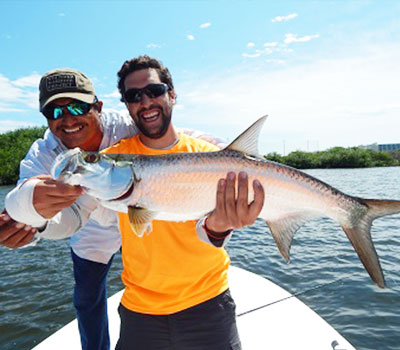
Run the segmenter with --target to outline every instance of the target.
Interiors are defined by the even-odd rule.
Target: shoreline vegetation
[[[265,156],[266,159],[284,164],[299,169],[332,168],[364,168],[375,167],[400,166],[400,150],[389,152],[379,152],[362,148],[356,147],[345,148],[341,147],[335,147],[325,151],[313,152],[296,151],[284,156],[277,153],[270,153]],[[42,138],[47,126],[41,127],[23,128],[0,134],[0,185],[11,185],[15,184],[18,178],[19,166],[20,161],[24,158],[32,143],[38,138]]]

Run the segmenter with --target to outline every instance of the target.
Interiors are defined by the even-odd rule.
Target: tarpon
[[[259,133],[267,116],[263,116],[224,149],[216,152],[169,154],[157,156],[112,154],[105,154],[94,152],[84,152],[78,149],[68,151],[57,158],[52,170],[53,177],[69,184],[83,186],[88,194],[100,200],[104,205],[117,211],[128,212],[131,225],[134,232],[139,235],[151,231],[151,220],[184,221],[198,219],[215,209],[216,199],[216,191],[218,180],[225,177],[228,171],[237,172],[246,171],[250,182],[257,178],[265,189],[265,201],[259,217],[267,223],[279,250],[285,260],[289,261],[290,248],[295,232],[305,223],[313,218],[328,217],[334,219],[340,224],[356,251],[361,261],[374,282],[380,287],[384,288],[384,278],[378,257],[372,241],[370,231],[373,220],[379,217],[400,212],[400,201],[394,200],[366,199],[350,196],[311,176],[294,168],[270,161],[259,155],[257,146]],[[253,198],[253,190],[249,185],[249,198]]]

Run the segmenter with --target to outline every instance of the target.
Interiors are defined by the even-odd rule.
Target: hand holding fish
[[[228,172],[226,179],[221,179],[218,184],[216,203],[216,207],[208,217],[207,224],[208,229],[215,232],[224,232],[233,229],[238,229],[253,224],[261,212],[264,202],[264,190],[259,181],[253,180],[254,200],[248,204],[248,176],[246,172],[239,172],[238,177],[238,189],[236,197],[236,175],[232,172]]]
[[[14,221],[7,213],[5,210],[0,214],[0,244],[8,248],[12,248],[13,249],[22,247],[31,242],[37,230],[28,225]]]
[[[54,217],[59,211],[72,205],[78,198],[83,193],[83,189],[79,186],[74,186],[54,180],[49,176],[41,176],[40,181],[36,184],[33,195],[33,205],[37,212],[43,217],[47,219]]]

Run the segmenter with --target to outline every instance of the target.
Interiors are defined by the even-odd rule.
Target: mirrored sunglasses
[[[64,117],[67,113],[73,116],[81,116],[88,113],[93,106],[97,103],[97,99],[91,104],[84,102],[75,100],[65,105],[61,105],[51,104],[45,107],[42,112],[45,117],[49,120],[56,120]]]
[[[169,87],[167,84],[163,83],[158,83],[156,84],[150,84],[143,88],[139,89],[134,88],[130,89],[127,90],[124,94],[124,101],[128,103],[137,103],[141,102],[142,98],[142,95],[145,94],[150,98],[156,98],[164,94],[171,89]]]
[[[59,106],[61,105],[51,104],[45,107],[42,112],[45,117],[50,120],[56,120],[64,117],[67,113],[75,117],[78,116],[83,115],[89,112],[92,107],[98,102],[96,98],[93,103],[88,103],[80,101],[73,101],[65,105]]]

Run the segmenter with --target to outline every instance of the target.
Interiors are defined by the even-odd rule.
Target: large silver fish
[[[384,276],[371,238],[370,231],[373,220],[379,217],[400,212],[400,201],[390,200],[364,199],[350,196],[296,169],[277,163],[269,161],[258,155],[257,144],[260,130],[267,116],[257,121],[223,150],[215,152],[169,154],[160,156],[130,155],[111,155],[92,152],[84,152],[78,149],[68,151],[57,158],[52,170],[53,177],[69,184],[79,184],[86,188],[87,193],[101,200],[104,205],[118,211],[128,212],[133,231],[140,235],[151,230],[151,222],[155,219],[174,221],[198,219],[215,208],[217,182],[229,172],[247,171],[250,181],[258,179],[264,187],[266,195],[264,205],[259,217],[265,220],[284,259],[289,261],[289,251],[294,234],[303,224],[311,219],[321,217],[330,217],[339,223],[354,247],[360,259],[374,282],[380,287],[384,288]],[[249,196],[253,198],[253,191],[250,185]]]

